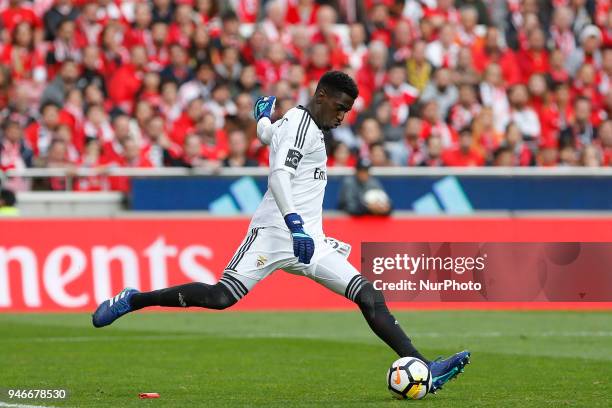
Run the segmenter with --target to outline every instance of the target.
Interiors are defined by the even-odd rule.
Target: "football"
[[[411,357],[404,357],[393,362],[387,373],[387,383],[389,391],[395,398],[402,399],[421,399],[425,397],[431,388],[432,379],[429,368],[422,360]]]
[[[379,189],[370,189],[365,193],[363,197],[363,201],[368,205],[373,204],[389,204],[389,198],[387,194],[383,190]]]

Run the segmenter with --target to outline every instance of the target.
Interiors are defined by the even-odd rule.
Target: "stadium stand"
[[[1,0],[0,5],[0,170],[61,167],[69,173],[85,168],[95,170],[67,185],[62,177],[48,177],[39,182],[12,176],[5,183],[14,190],[127,191],[129,187],[126,177],[108,176],[108,169],[172,167],[207,169],[267,165],[267,149],[258,142],[251,113],[253,100],[264,93],[278,96],[277,116],[296,104],[305,104],[319,77],[329,69],[344,70],[357,80],[361,94],[343,125],[328,135],[329,166],[353,166],[359,158],[367,158],[377,166],[609,166],[612,162],[612,8],[608,0],[379,0],[266,0],[181,0],[123,1],[43,0],[37,1]]]

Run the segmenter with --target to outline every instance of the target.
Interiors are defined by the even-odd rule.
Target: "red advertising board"
[[[180,219],[22,219],[0,221],[0,311],[92,311],[98,303],[126,286],[149,290],[192,281],[216,282],[247,230],[248,219],[184,218]],[[370,218],[358,219],[341,217],[326,219],[325,230],[328,235],[351,244],[353,248],[349,260],[359,268],[361,242],[463,242],[484,241],[507,242],[612,242],[612,218],[500,218],[422,219],[394,218],[384,219]],[[354,307],[349,301],[319,286],[307,278],[276,272],[257,286],[233,308],[239,310],[278,309],[346,309]],[[557,303],[408,303],[395,304],[395,307],[426,308],[574,308],[597,309],[612,308],[612,303]]]

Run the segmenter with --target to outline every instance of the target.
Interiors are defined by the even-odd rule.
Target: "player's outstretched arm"
[[[300,215],[296,212],[291,194],[291,174],[281,169],[272,172],[269,179],[269,186],[279,209],[284,218],[286,224],[292,235],[294,254],[298,258],[301,263],[309,264],[314,252],[314,241],[303,229],[304,222]]]

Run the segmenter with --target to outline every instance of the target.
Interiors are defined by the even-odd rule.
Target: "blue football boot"
[[[138,290],[131,288],[125,288],[117,295],[101,303],[92,316],[92,323],[97,328],[109,325],[117,319],[127,313],[131,311],[130,299],[135,293],[139,293]]]
[[[430,362],[429,366],[432,377],[432,386],[430,392],[433,393],[442,388],[443,385],[464,371],[465,366],[470,363],[470,351],[462,351],[446,359],[439,358],[434,361]]]

